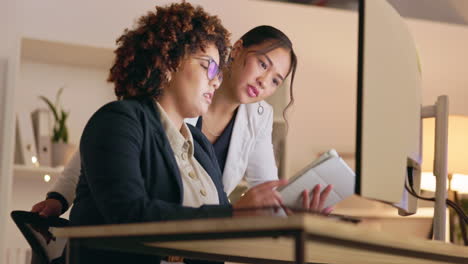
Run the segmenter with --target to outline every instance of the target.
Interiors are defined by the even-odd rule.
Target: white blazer
[[[244,177],[249,187],[249,188],[263,182],[278,179],[278,173],[275,161],[272,142],[273,112],[272,106],[263,101],[260,103],[263,108],[263,114],[258,114],[259,103],[240,105],[235,120],[229,148],[223,173],[223,178],[224,190],[228,196],[241,181]],[[63,195],[70,206],[73,202],[75,197],[76,187],[80,174],[81,163],[80,158],[79,151],[77,151],[66,166],[62,174],[49,192],[57,192]],[[199,118],[185,119],[185,121],[190,124],[195,125]]]
[[[227,195],[231,193],[244,177],[249,187],[268,181],[278,179],[278,171],[276,166],[272,142],[273,112],[273,107],[264,101],[259,102],[263,109],[263,114],[258,114],[259,103],[247,104],[240,105],[235,120],[229,148],[223,173],[223,179],[224,189]],[[195,126],[198,118],[187,119],[186,122]]]

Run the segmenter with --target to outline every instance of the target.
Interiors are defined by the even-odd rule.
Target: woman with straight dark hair
[[[215,94],[207,113],[197,119],[188,121],[200,128],[214,146],[218,162],[223,173],[223,181],[225,192],[229,195],[244,177],[249,187],[271,180],[278,180],[278,173],[275,161],[272,142],[273,108],[264,100],[273,94],[281,86],[288,76],[290,76],[289,90],[290,102],[283,112],[283,116],[286,120],[286,111],[294,102],[293,91],[294,81],[297,64],[297,59],[291,40],[280,30],[271,26],[263,25],[254,28],[245,33],[234,45],[231,51],[227,66],[223,73],[223,82]],[[320,186],[316,186],[313,191],[313,202],[307,205],[310,209],[327,214],[331,212],[331,208],[321,208],[332,187],[328,186],[321,193]],[[304,200],[308,199],[309,191],[304,191]]]

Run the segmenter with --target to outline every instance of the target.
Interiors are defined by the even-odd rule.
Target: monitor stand
[[[438,97],[436,103],[433,105],[421,107],[421,118],[435,118],[435,147],[434,156],[433,173],[436,178],[436,182],[433,230],[434,240],[446,241],[446,210],[447,188],[447,180],[448,174],[447,170],[448,133],[448,109],[449,107],[448,96],[443,95]]]

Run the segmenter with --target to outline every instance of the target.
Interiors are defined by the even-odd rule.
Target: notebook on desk
[[[354,194],[355,180],[355,173],[339,156],[337,152],[332,149],[319,157],[289,180],[288,184],[277,189],[283,198],[284,205],[293,208],[302,208],[302,192],[306,189],[311,190],[318,184],[322,185],[322,189],[332,183],[333,188],[324,204],[324,208],[327,207],[332,206],[344,199]],[[312,195],[308,196],[312,198]]]

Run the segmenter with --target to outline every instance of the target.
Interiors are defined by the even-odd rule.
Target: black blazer
[[[194,141],[195,157],[211,177],[218,192],[220,205],[205,205],[199,208],[182,207],[183,195],[182,181],[174,155],[161,123],[157,107],[152,99],[133,99],[113,102],[104,106],[93,115],[85,127],[80,143],[81,161],[81,174],[77,188],[77,193],[70,217],[72,225],[93,225],[203,218],[226,217],[232,216],[232,208],[223,189],[221,173],[211,144],[199,130],[190,126]],[[130,263],[158,263],[159,259],[113,252],[91,251],[84,250],[80,259],[80,263]]]

